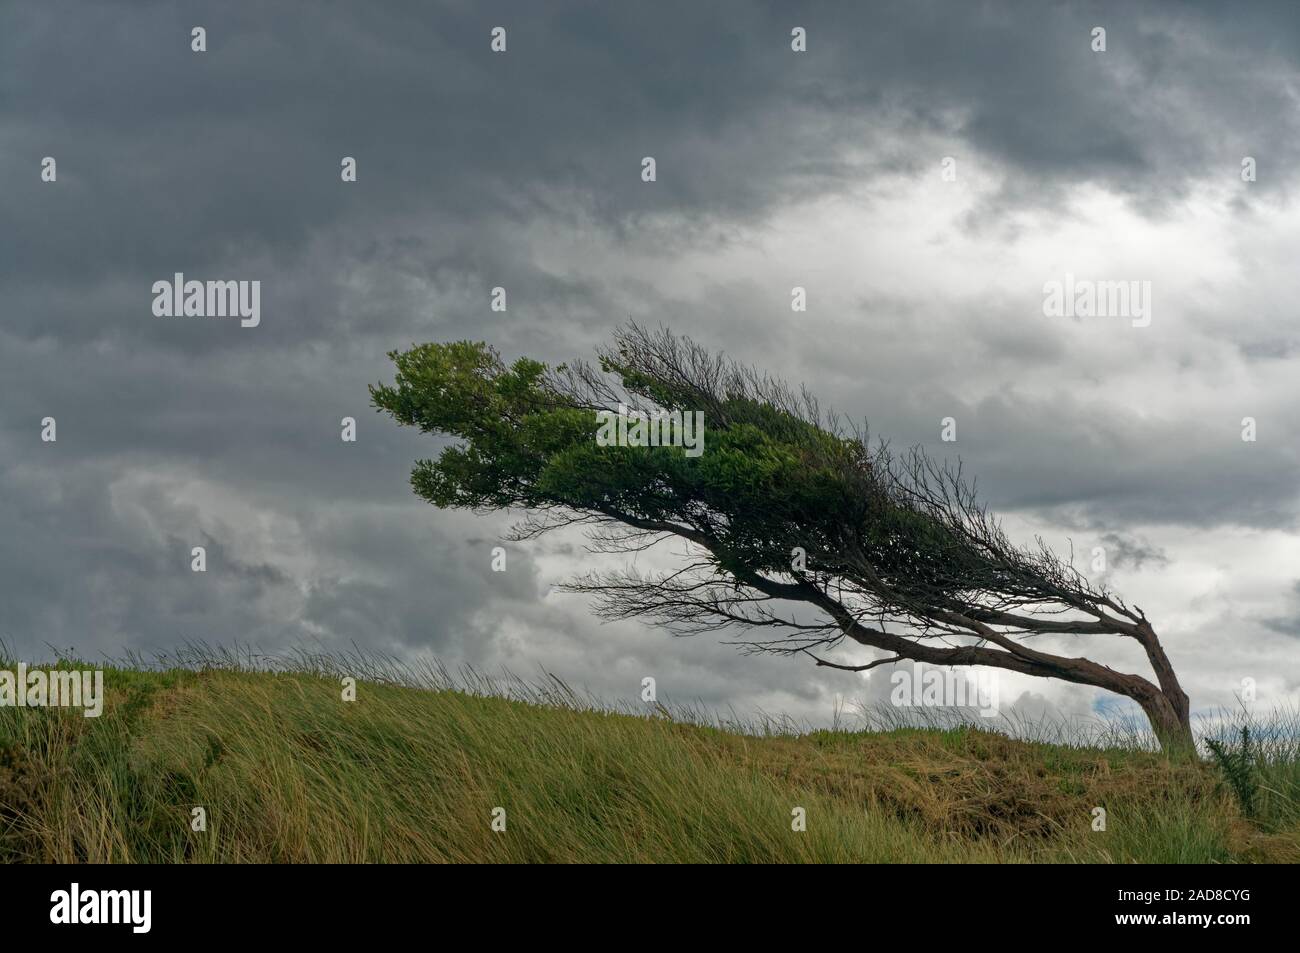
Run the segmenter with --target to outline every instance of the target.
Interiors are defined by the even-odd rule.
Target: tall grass
[[[533,680],[405,664],[369,653],[269,655],[191,645],[165,656],[124,658],[106,669],[107,707],[98,720],[68,710],[0,708],[0,860],[120,862],[1074,862],[1300,860],[1300,829],[1295,816],[1295,741],[1280,722],[1260,779],[1268,823],[1246,819],[1210,763],[1169,761],[1138,743],[1103,745],[1016,739],[977,725],[887,725],[807,731],[783,719],[721,717],[699,706],[619,709],[548,676]],[[340,678],[359,679],[356,702],[341,701]],[[195,807],[206,813],[206,831],[191,829]],[[1097,807],[1106,809],[1106,830],[1093,830]],[[802,808],[807,830],[791,830],[796,808]]]

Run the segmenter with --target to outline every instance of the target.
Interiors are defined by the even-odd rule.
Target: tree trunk
[[[1153,628],[1144,618],[1137,626],[1139,640],[1143,645],[1161,690],[1148,700],[1134,696],[1147,715],[1163,750],[1168,751],[1174,748],[1194,750],[1195,745],[1190,722],[1190,699],[1182,689],[1171,664]]]
[[[1162,750],[1167,753],[1194,751],[1195,745],[1191,727],[1187,696],[1180,691],[1181,698],[1172,701],[1162,692],[1145,693],[1132,696],[1146,714]]]

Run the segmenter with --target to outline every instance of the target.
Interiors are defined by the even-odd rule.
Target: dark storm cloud
[[[1015,202],[1048,185],[1094,180],[1144,198],[1178,192],[1190,175],[1236,176],[1243,153],[1281,164],[1298,137],[1287,81],[1296,70],[1296,26],[1283,16],[1267,30],[1257,15],[1225,28],[1210,12],[1164,6],[818,5],[803,11],[729,4],[643,7],[388,4],[372,6],[55,4],[9,8],[3,110],[6,227],[0,269],[23,283],[66,288],[70,269],[87,285],[258,262],[275,274],[297,266],[324,229],[345,228],[355,256],[383,255],[429,215],[476,230],[563,212],[571,192],[619,236],[649,212],[748,217],[804,191],[834,188],[850,175],[896,167],[929,168],[939,157],[879,142],[887,123],[939,132],[1010,168],[1006,197]],[[62,185],[46,190],[29,172],[43,154],[60,158]],[[789,25],[806,24],[816,56],[788,57]],[[508,22],[513,44],[505,57],[486,53],[487,29]],[[338,159],[357,155],[362,175],[355,189],[338,188]],[[653,190],[638,181],[640,157],[655,154],[663,171]],[[209,53],[190,53],[187,32],[197,22],[209,29]],[[1097,22],[1108,28],[1108,53],[1091,52],[1087,32]],[[845,148],[877,147],[875,160],[848,159]]]
[[[1300,639],[1300,579],[1293,584],[1286,609],[1286,614],[1263,619],[1262,623],[1267,629],[1288,637]]]
[[[1117,533],[1104,534],[1100,539],[1107,549],[1107,557],[1110,564],[1117,567],[1131,566],[1137,570],[1148,564],[1159,566],[1168,564],[1168,558],[1161,548],[1140,537],[1132,537]]]
[[[953,406],[999,506],[1065,514],[1104,530],[1123,520],[1280,525],[1294,497],[1296,423],[1277,421],[1253,458],[1240,455],[1229,413],[1219,428],[1137,421],[1087,398],[1057,401],[1045,419],[1041,391],[975,395],[960,386],[964,361],[1013,376],[1021,365],[1070,362],[1069,348],[1053,330],[993,320],[971,325],[954,352],[925,337],[935,298],[875,294],[826,341],[799,334],[753,274],[687,290],[644,271],[602,275],[554,250],[552,238],[589,234],[620,259],[669,264],[752,242],[776,210],[873,183],[931,175],[945,153],[999,181],[958,225],[989,243],[1015,240],[1018,211],[1054,206],[1082,182],[1122,195],[1146,216],[1167,215],[1200,180],[1236,182],[1242,154],[1260,159],[1260,188],[1240,203],[1243,215],[1283,193],[1299,142],[1294,104],[1300,17],[1286,4],[1221,12],[1215,5],[841,4],[202,4],[46,2],[0,9],[0,598],[7,609],[3,636],[18,646],[165,647],[189,639],[433,651],[469,661],[550,665],[599,686],[668,667],[674,696],[818,707],[853,679],[745,659],[704,639],[667,646],[656,631],[595,628],[575,601],[555,609],[533,553],[512,547],[510,572],[491,574],[489,552],[505,522],[438,513],[411,498],[409,464],[438,445],[369,412],[365,386],[389,375],[385,352],[417,341],[470,337],[554,361],[584,354],[626,316],[662,321],[772,369],[825,386],[841,410],[871,418],[903,442],[934,440],[936,406]],[[191,278],[261,279],[263,322],[256,330],[218,319],[153,318],[151,284],[180,270]],[[1293,352],[1286,334],[1224,330],[1251,357],[1284,360]],[[509,53],[488,52],[489,28],[508,27]],[[809,29],[809,54],[789,53],[791,26]],[[493,286],[509,288],[509,313],[487,310]],[[208,546],[209,572],[188,571],[193,545]],[[58,184],[39,182],[40,159],[58,158]],[[358,158],[359,182],[339,182],[341,157]],[[359,420],[358,444],[338,440],[341,417]],[[189,29],[207,27],[209,52],[190,52]],[[59,442],[40,442],[39,420],[57,417]],[[1108,53],[1087,48],[1094,25],[1108,28]],[[643,155],[657,157],[659,181],[639,181]],[[576,561],[562,541],[535,554]],[[510,619],[536,630],[531,642],[510,635]],[[937,303],[955,312],[970,303],[955,295]]]

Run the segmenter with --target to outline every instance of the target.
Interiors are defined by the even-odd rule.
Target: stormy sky
[[[392,378],[386,352],[416,343],[470,338],[552,362],[586,356],[626,319],[666,326],[799,383],[882,436],[963,460],[1015,539],[1043,537],[1086,563],[1105,546],[1108,582],[1153,619],[1198,711],[1229,704],[1251,678],[1265,707],[1300,698],[1300,324],[1293,305],[1300,287],[1300,11],[1294,4],[762,3],[38,3],[0,4],[0,638],[24,658],[72,647],[86,659],[189,642],[365,649],[532,674],[543,668],[612,700],[634,700],[646,675],[667,698],[825,722],[836,707],[887,696],[889,676],[827,672],[800,660],[745,657],[713,635],[680,640],[646,624],[598,624],[584,599],[552,587],[601,562],[575,534],[508,546],[507,572],[491,572],[491,552],[513,519],[436,510],[412,496],[409,467],[439,445],[372,412],[365,386]],[[261,281],[261,322],[153,315],[151,286],[179,271],[189,278]],[[1044,315],[1044,285],[1066,279],[1151,282],[1151,321]],[[1084,716],[1108,701],[1089,689],[1003,675],[1003,705]],[[1057,648],[1146,673],[1127,647],[1064,641]],[[207,572],[191,572],[191,547],[207,547]],[[340,440],[342,417],[358,419],[357,441]],[[342,157],[357,158],[357,182],[341,181]],[[791,311],[793,287],[807,289],[807,311]],[[206,28],[207,51],[191,50],[193,27]],[[641,180],[644,156],[656,158],[656,182]],[[507,289],[507,311],[489,307],[496,286]],[[506,52],[489,47],[496,26],[506,28]],[[806,30],[807,51],[791,50],[793,28]],[[41,440],[45,417],[56,418],[57,440]],[[42,180],[43,158],[56,159],[56,181]],[[941,441],[941,420],[951,417],[957,440]]]

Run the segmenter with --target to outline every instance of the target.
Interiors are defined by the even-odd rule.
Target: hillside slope
[[[354,702],[342,702],[338,680],[310,674],[106,670],[108,705],[97,720],[74,711],[0,708],[0,861],[178,862],[753,862],[1300,861],[1300,827],[1293,819],[1268,827],[1245,821],[1213,768],[1134,751],[1078,749],[1020,742],[986,731],[821,732],[795,737],[755,737],[667,720],[535,704],[463,693],[361,683]],[[1092,831],[1094,807],[1107,810],[1106,831]],[[195,807],[206,811],[207,831],[190,829]],[[804,808],[806,831],[792,831],[793,809]],[[495,808],[504,808],[505,831],[492,830]]]

